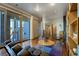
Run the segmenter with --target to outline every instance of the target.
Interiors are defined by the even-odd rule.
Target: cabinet
[[[71,3],[73,4],[69,4],[68,6],[67,17],[66,15],[67,19],[66,18],[67,22],[67,44],[69,48],[68,47],[69,51],[69,55],[71,56],[76,55],[76,50],[78,43],[78,24],[77,11],[77,4],[75,3]]]

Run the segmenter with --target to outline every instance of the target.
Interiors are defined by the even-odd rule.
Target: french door
[[[10,40],[14,42],[15,41],[19,41],[20,39],[20,20],[19,16],[18,16],[14,14],[8,14],[8,23],[9,35]]]
[[[20,33],[21,35],[20,30],[21,30],[20,27],[20,17],[14,14],[8,14],[8,26],[9,32],[8,32],[10,36],[10,40],[14,42],[15,41],[19,41],[20,39]],[[29,40],[30,38],[30,19],[25,17],[23,17],[22,20],[22,41],[25,40]]]
[[[30,38],[30,20],[27,18],[23,18],[22,23],[22,39],[25,40],[29,40]]]

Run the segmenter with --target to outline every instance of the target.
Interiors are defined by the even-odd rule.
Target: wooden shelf
[[[68,47],[69,51],[69,55],[71,56],[75,56],[76,55],[74,51],[72,50],[77,47],[78,43],[78,23],[77,19],[78,21],[77,16],[77,4],[71,3],[73,4],[69,4],[68,8],[67,17],[67,26],[68,24],[67,29],[67,35],[68,39],[67,42],[69,49]],[[76,34],[77,34],[77,35],[76,36]],[[74,38],[74,36],[75,36],[75,37]]]
[[[78,44],[78,39],[74,39],[72,36],[68,36],[77,44]]]
[[[77,18],[76,18],[69,24],[71,25],[75,22],[77,22]]]
[[[70,51],[70,55],[72,56],[76,56],[72,50],[73,49],[69,49]]]
[[[76,44],[78,44],[78,37],[75,38],[73,37],[73,33],[76,33],[77,35],[78,36],[78,33],[77,33],[78,30],[77,30],[78,27],[77,26],[79,25],[77,24],[77,18],[76,18],[70,23],[70,26],[71,26],[71,31],[70,31],[71,34],[69,36]],[[74,29],[74,28],[76,28]],[[76,29],[76,30],[75,30]]]
[[[69,50],[71,51],[69,51],[71,56],[74,56],[74,54],[70,48]]]
[[[70,45],[68,41],[67,43],[69,47],[69,54],[70,56],[74,56],[74,54],[70,48]]]
[[[70,43],[68,41],[67,43],[69,47],[69,55],[72,56],[76,56],[73,51],[72,49],[74,48],[71,49]]]

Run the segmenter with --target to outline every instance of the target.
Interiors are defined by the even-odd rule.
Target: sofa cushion
[[[25,48],[26,50],[30,49],[30,46],[26,46]]]
[[[16,54],[22,50],[22,47],[21,46],[17,44],[18,45],[13,46],[12,48],[15,53]]]
[[[11,42],[11,40],[7,40],[3,43],[7,44]]]
[[[0,44],[0,49],[4,48],[4,45]]]
[[[27,50],[31,53],[31,56],[36,49],[32,47]]]
[[[14,46],[17,42],[12,42],[8,43],[8,45],[10,48]]]
[[[39,49],[36,49],[33,53],[34,56],[39,56],[41,52]]]
[[[5,48],[1,48],[3,49],[0,49],[0,56],[9,56],[9,54]]]
[[[12,50],[8,45],[5,45],[5,48],[9,55],[11,56],[15,56],[16,55],[14,51],[13,52],[13,48]]]
[[[48,53],[44,52],[41,52],[40,56],[49,56]]]
[[[30,56],[31,55],[27,48],[23,48],[17,55],[18,56]]]

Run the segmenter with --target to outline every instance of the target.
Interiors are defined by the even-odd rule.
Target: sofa
[[[19,56],[48,56],[48,53],[42,51],[33,47],[28,46],[24,48],[16,55]]]
[[[19,41],[13,42],[12,42],[8,40],[9,41],[5,41],[4,45],[1,45],[0,48],[6,48],[4,49],[8,52],[5,53],[8,53],[9,56],[48,56],[48,52],[47,54],[46,52],[41,50],[34,47],[26,46],[27,47],[22,47],[20,46],[20,42]],[[23,42],[25,42],[24,40]]]

